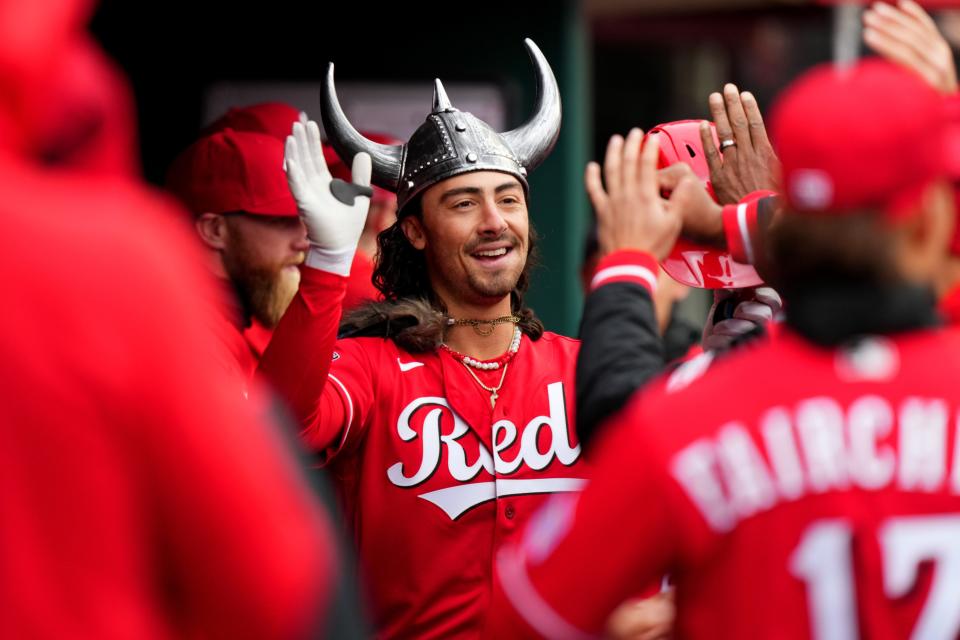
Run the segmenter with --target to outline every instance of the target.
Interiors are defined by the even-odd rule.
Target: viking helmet
[[[434,184],[463,173],[486,170],[498,171],[515,176],[528,191],[527,174],[544,160],[553,148],[559,135],[561,119],[561,107],[558,87],[552,71],[541,51],[532,40],[526,39],[525,44],[535,67],[537,83],[537,98],[534,112],[527,121],[514,130],[498,133],[484,122],[469,113],[460,111],[453,107],[439,79],[435,80],[433,107],[425,122],[413,134],[407,144],[395,145],[379,144],[366,138],[352,126],[340,107],[333,80],[334,66],[330,63],[321,90],[322,119],[329,142],[348,166],[357,152],[367,152],[372,158],[372,183],[398,194],[398,212],[412,199]]]

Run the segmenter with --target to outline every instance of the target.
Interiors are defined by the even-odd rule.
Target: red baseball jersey
[[[258,364],[259,357],[247,333],[239,324],[239,320],[236,316],[236,306],[232,301],[225,303],[221,302],[216,313],[210,318],[212,331],[218,343],[219,360],[223,373],[232,379],[243,397],[247,399]]]
[[[481,635],[489,608],[495,548],[513,537],[548,494],[578,492],[587,474],[575,439],[573,371],[579,343],[548,332],[535,342],[524,336],[506,371],[476,371],[487,386],[495,387],[504,375],[496,406],[463,364],[445,350],[408,354],[389,339],[374,338],[333,339],[347,278],[304,267],[300,290],[274,334],[260,367],[292,404],[303,424],[303,438],[324,460],[337,483],[356,542],[380,638],[469,638]]]
[[[581,495],[558,498],[533,519],[521,543],[504,548],[499,557],[492,637],[586,638],[601,631],[607,614],[645,580],[667,571],[676,583],[676,638],[848,639],[957,638],[960,633],[960,397],[960,336],[952,329],[932,329],[889,337],[866,338],[850,348],[818,348],[787,331],[772,341],[744,349],[709,367],[709,354],[684,364],[662,386],[636,398],[616,422],[595,463],[592,483]]]
[[[330,525],[310,493],[285,440],[254,402],[244,402],[218,361],[218,342],[209,329],[212,293],[191,237],[171,227],[170,218],[181,217],[131,180],[23,164],[0,153],[0,184],[5,185],[0,214],[0,269],[10,275],[4,287],[9,300],[0,331],[0,514],[0,635],[11,638],[299,638],[317,631],[335,568]]]
[[[250,325],[243,330],[243,336],[251,352],[254,356],[257,363],[266,348],[272,335],[273,329],[266,326],[253,317]],[[254,364],[254,371],[256,367]]]
[[[944,296],[939,300],[938,310],[940,314],[946,322],[956,325],[960,323],[960,284],[949,289]]]

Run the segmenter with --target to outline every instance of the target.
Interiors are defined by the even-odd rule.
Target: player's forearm
[[[601,277],[609,263],[608,272],[626,274],[615,281],[600,281],[587,298],[580,332],[582,341],[576,369],[577,415],[577,434],[582,446],[589,447],[601,422],[622,407],[633,393],[664,368],[663,343],[658,331],[651,290],[656,280],[656,262],[639,254],[632,259],[629,252],[622,252],[622,259],[617,259],[618,254],[612,254],[598,267],[597,275]],[[644,268],[651,280],[635,276],[631,280],[629,274],[641,273]]]

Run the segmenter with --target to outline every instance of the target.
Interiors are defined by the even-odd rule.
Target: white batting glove
[[[718,306],[737,296],[741,296],[743,292],[724,290],[716,290],[714,303],[710,310],[703,335],[702,345],[705,350],[720,350],[728,348],[733,341],[760,326],[770,323],[777,317],[782,308],[782,300],[775,290],[769,287],[759,287],[735,306],[732,317],[714,322]]]
[[[299,122],[293,124],[293,134],[286,139],[284,166],[289,187],[297,204],[300,216],[305,224],[311,247],[305,261],[307,266],[347,277],[364,226],[372,193],[370,186],[371,160],[368,154],[361,152],[354,157],[352,168],[352,183],[332,178],[324,159],[319,129],[315,121],[308,121],[305,125]]]

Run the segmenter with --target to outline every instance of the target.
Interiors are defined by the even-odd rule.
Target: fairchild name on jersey
[[[411,475],[405,474],[403,463],[397,462],[387,469],[387,476],[394,485],[405,488],[417,486],[433,476],[439,467],[444,448],[450,477],[462,484],[425,493],[418,496],[440,507],[453,520],[473,507],[501,496],[528,494],[579,491],[585,483],[584,479],[560,477],[512,479],[500,477],[518,472],[523,465],[535,471],[543,470],[555,459],[565,466],[571,466],[579,457],[580,446],[571,446],[565,409],[563,383],[557,382],[547,386],[549,416],[538,416],[529,421],[521,434],[513,422],[503,418],[492,425],[493,455],[480,443],[477,458],[471,461],[459,440],[468,433],[469,427],[443,397],[421,397],[408,404],[398,417],[397,428],[399,437],[406,443],[420,438],[421,458],[417,470]],[[420,434],[410,425],[412,416],[419,411],[426,411]],[[453,429],[449,433],[441,434],[441,418],[445,412],[453,418]],[[536,444],[544,427],[548,430],[549,446],[544,450]],[[516,443],[519,436],[519,451],[513,459],[505,459],[502,454]],[[494,479],[486,482],[471,482],[482,472]]]
[[[758,443],[742,422],[730,422],[718,429],[714,437],[699,439],[676,454],[670,461],[670,471],[714,531],[727,532],[741,520],[767,510],[784,501],[796,500],[810,494],[857,489],[875,491],[891,487],[906,492],[960,492],[960,416],[943,399],[911,397],[894,406],[882,396],[865,395],[845,406],[828,397],[817,397],[798,402],[794,408],[774,407],[760,417]]]

